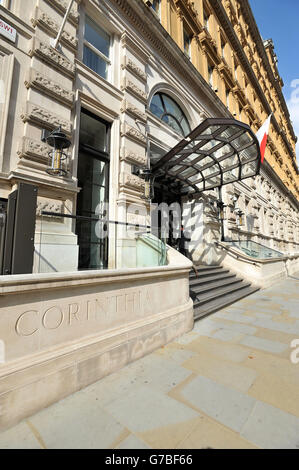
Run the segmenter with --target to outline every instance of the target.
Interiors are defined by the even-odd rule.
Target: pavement
[[[53,405],[6,431],[0,434],[0,449],[207,449],[279,449],[285,448],[299,449],[299,349],[297,354],[290,344],[297,338],[299,348],[299,273],[267,289],[258,292],[230,306],[195,323],[194,330],[164,347],[115,373]],[[292,352],[297,364],[291,361]]]

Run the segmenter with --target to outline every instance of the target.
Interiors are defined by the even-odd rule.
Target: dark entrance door
[[[166,243],[171,246],[176,246],[178,236],[180,232],[180,226],[181,222],[180,218],[181,210],[181,203],[180,184],[169,176],[167,178],[163,173],[162,177],[156,176],[154,183],[154,197],[152,201],[152,231],[160,238],[165,238],[166,234]],[[166,152],[151,144],[151,163],[155,162],[159,157],[161,158]]]
[[[78,161],[78,184],[81,189],[77,201],[77,215],[95,219],[100,218],[107,217],[108,208],[107,206],[109,194],[109,135],[110,125],[87,111],[82,110],[81,115],[79,156]],[[82,270],[87,269],[106,269],[108,265],[108,227],[103,221],[91,220],[77,219],[76,228],[76,232],[78,236],[79,252],[79,258],[78,269]]]

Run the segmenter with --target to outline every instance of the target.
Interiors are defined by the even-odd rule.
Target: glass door
[[[81,118],[80,139],[80,146],[78,164],[78,184],[81,189],[77,201],[77,215],[85,217],[87,219],[77,219],[76,228],[76,232],[78,236],[79,252],[79,258],[78,269],[106,269],[108,265],[108,234],[109,226],[101,220],[108,217],[107,209],[109,181],[109,124],[87,112],[82,110]]]

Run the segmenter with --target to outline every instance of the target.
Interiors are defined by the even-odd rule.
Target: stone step
[[[199,270],[198,272],[198,276],[196,276],[194,272],[191,273],[189,277],[190,282],[191,281],[201,279],[203,279],[207,277],[214,276],[220,274],[228,274],[230,270],[226,270],[218,267],[217,269],[202,271]]]
[[[198,295],[194,307],[200,306],[208,302],[224,295],[228,295],[236,291],[244,289],[251,286],[252,285],[248,282],[242,281],[239,280],[237,284],[232,286],[221,286],[201,295]]]
[[[197,278],[191,279],[189,283],[190,287],[192,290],[199,286],[206,284],[212,283],[217,281],[224,280],[231,278],[236,278],[236,275],[229,272],[228,273],[224,272],[225,273],[221,272],[221,273],[214,275],[214,276]]]
[[[202,305],[194,303],[194,320],[197,320],[222,309],[258,291],[260,289],[256,287],[249,286],[241,289],[234,292],[230,292],[215,299],[211,300],[207,302]]]
[[[237,276],[231,275],[224,279],[222,278],[217,280],[217,281],[209,283],[205,283],[198,285],[191,286],[190,290],[191,298],[193,294],[197,295],[199,301],[200,300],[201,300],[203,294],[212,290],[214,293],[219,287],[219,289],[226,286],[230,286],[234,285],[239,284],[244,281],[242,281],[242,279],[235,277]]]

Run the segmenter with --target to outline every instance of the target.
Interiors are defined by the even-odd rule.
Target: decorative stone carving
[[[54,97],[58,100],[71,105],[73,104],[74,96],[74,92],[63,89],[60,84],[51,80],[36,70],[32,68],[29,71],[25,81],[25,85],[27,88],[32,87],[36,88],[40,90],[44,93]]]
[[[123,148],[121,153],[121,157],[120,157],[122,161],[126,161],[130,163],[136,164],[141,166],[145,166],[147,162],[147,159],[145,155],[137,154],[135,152],[127,150],[124,148]]]
[[[127,78],[125,78],[122,80],[121,89],[123,91],[125,90],[131,92],[132,94],[137,96],[139,99],[145,103],[147,103],[148,96],[146,92],[141,90],[141,89],[130,80]]]
[[[38,200],[37,204],[37,208],[36,212],[38,216],[42,216],[42,214],[41,214],[43,211],[59,213],[63,213],[63,202],[61,201]],[[48,217],[52,218],[52,216],[48,216]],[[47,217],[47,216],[43,216],[43,217]]]
[[[45,128],[51,130],[60,126],[62,127],[62,130],[68,134],[70,134],[72,130],[72,126],[70,122],[50,112],[46,109],[32,103],[27,102],[25,111],[22,113],[21,118],[24,122],[32,122]]]
[[[128,125],[127,123],[123,123],[121,127],[121,136],[123,137],[125,136],[130,138],[145,146],[146,146],[147,142],[147,140],[144,134],[143,134],[137,129]]]
[[[68,0],[46,0],[50,5],[52,8],[53,6],[64,14],[65,13],[67,9],[69,4]],[[79,14],[76,7],[76,2],[71,9],[69,18],[76,23],[78,23],[79,19]]]
[[[145,82],[147,82],[147,74],[130,59],[126,56],[123,59],[123,61],[122,68],[125,69],[129,70],[131,72],[141,80]]]
[[[146,114],[140,110],[126,99],[125,99],[122,101],[121,110],[122,113],[126,112],[133,115],[134,116],[145,122],[146,122],[147,118]]]
[[[19,146],[18,155],[22,158],[27,158],[32,159],[39,160],[43,163],[46,163],[48,156],[48,152],[50,151],[50,147],[40,141],[36,141],[32,139],[27,137],[23,137],[21,141]]]
[[[73,78],[75,71],[75,65],[68,59],[51,46],[40,41],[36,37],[32,41],[32,45],[29,54],[31,56],[36,55],[40,57],[51,65],[57,68],[61,73],[65,73]]]
[[[60,27],[57,23],[39,8],[35,8],[35,17],[31,19],[32,26],[40,25],[45,29],[57,35]],[[61,37],[72,49],[77,49],[78,45],[78,39],[66,31],[64,30]]]
[[[139,191],[143,191],[144,183],[144,181],[140,178],[137,176],[127,173],[124,172],[120,174],[120,184],[121,186],[130,187],[134,189]]]

